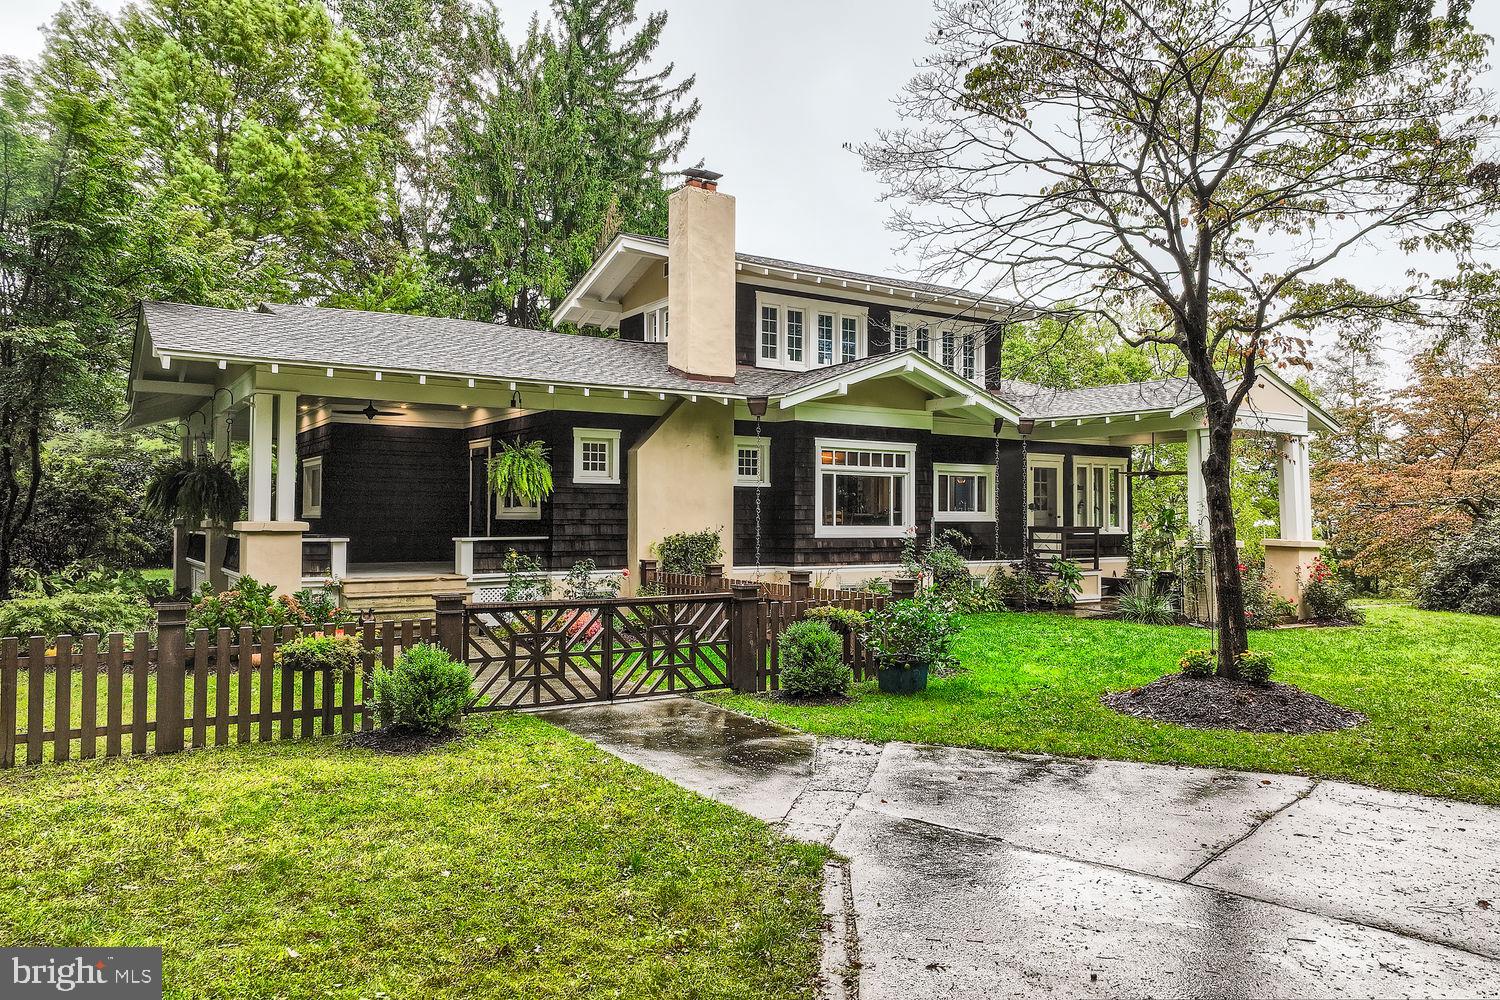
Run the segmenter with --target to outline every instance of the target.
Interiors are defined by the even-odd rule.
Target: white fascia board
[[[575,322],[574,312],[588,313],[581,301],[590,297],[587,293],[619,255],[626,253],[634,253],[662,259],[667,259],[665,247],[628,234],[618,234],[611,243],[590,268],[572,287],[556,309],[555,316],[560,322]]]
[[[828,378],[781,397],[778,406],[784,410],[833,394],[846,392],[848,387],[868,380],[898,373],[927,390],[954,396],[973,397],[971,405],[1012,423],[1019,423],[1020,413],[979,386],[948,371],[924,356],[908,350],[892,354],[885,360],[867,365],[852,373],[830,372]]]
[[[1343,428],[1334,417],[1290,382],[1269,369],[1257,369],[1257,378],[1265,378],[1298,401],[1302,405],[1306,412],[1308,426],[1324,432],[1338,432]],[[1199,393],[1172,410],[1170,416],[1174,418],[1183,416],[1202,406],[1204,401]]]

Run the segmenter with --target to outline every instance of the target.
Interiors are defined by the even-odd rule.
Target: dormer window
[[[857,360],[866,355],[867,307],[840,303],[836,304],[766,293],[757,293],[757,364],[762,367],[798,370]]]
[[[664,343],[668,341],[668,308],[664,303],[656,307],[647,309],[644,315],[644,341]]]
[[[983,325],[965,320],[926,319],[912,315],[895,314],[892,318],[892,342],[894,351],[903,349],[904,338],[900,336],[901,331],[910,330],[913,335],[912,347],[933,360],[949,371],[971,381],[975,381],[983,370]]]
[[[892,347],[893,351],[900,351],[908,349],[910,336],[910,325],[901,323],[899,324],[894,324],[892,328]]]

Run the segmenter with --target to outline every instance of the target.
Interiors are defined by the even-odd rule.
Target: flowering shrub
[[[1206,678],[1213,674],[1217,660],[1216,653],[1210,649],[1194,649],[1186,652],[1179,662],[1179,668],[1185,676],[1196,678]]]
[[[1320,554],[1309,569],[1308,580],[1301,593],[1310,619],[1321,621],[1345,622],[1358,625],[1364,621],[1364,613],[1350,604],[1352,589],[1338,574],[1335,567],[1329,565]]]
[[[1264,686],[1270,683],[1272,672],[1273,657],[1269,653],[1252,650],[1240,653],[1237,663],[1240,678],[1248,683]]]
[[[1261,564],[1249,565],[1242,563],[1238,565],[1242,579],[1246,624],[1248,628],[1256,629],[1269,628],[1296,618],[1296,609],[1289,601],[1272,591]]]
[[[263,584],[248,576],[242,576],[234,589],[214,594],[206,583],[189,615],[189,628],[215,630],[222,628],[237,629],[247,626],[257,629],[268,626],[278,627],[303,623],[306,619],[300,603],[291,595],[277,595],[273,584]]]

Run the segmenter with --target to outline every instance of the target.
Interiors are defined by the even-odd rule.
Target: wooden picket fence
[[[812,587],[809,571],[791,571],[788,584],[726,579],[721,565],[709,565],[703,575],[661,573],[655,560],[641,560],[640,579],[644,585],[660,588],[667,596],[730,592],[740,597],[754,590],[754,621],[746,631],[755,648],[749,657],[754,669],[754,692],[779,690],[780,634],[789,626],[802,618],[810,608],[829,606],[847,608],[866,613],[882,608],[888,601],[914,596],[916,581],[895,579],[891,596],[862,590],[844,590]],[[878,670],[875,658],[854,633],[844,632],[845,658],[856,682],[873,678]]]
[[[156,643],[148,633],[72,636],[0,639],[0,768],[51,761],[170,752],[188,747],[282,740],[373,728],[369,686],[377,663],[390,666],[404,648],[435,638],[433,619],[261,629],[186,630],[184,604],[160,607]],[[364,653],[360,666],[336,677],[327,672],[282,670],[276,662],[279,646],[301,635],[334,634],[338,629],[359,636]]]

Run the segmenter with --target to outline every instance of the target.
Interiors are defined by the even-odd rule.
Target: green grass
[[[537,719],[511,715],[470,720],[462,740],[419,756],[395,757],[342,747],[336,739],[212,749],[170,757],[24,768],[0,774],[0,900],[0,945],[161,945],[168,997],[680,997],[771,998],[811,996],[818,955],[819,888],[824,849],[785,842],[756,820],[673,786]]]
[[[1500,804],[1500,620],[1387,606],[1368,607],[1369,623],[1359,628],[1293,629],[1251,633],[1251,646],[1276,654],[1276,677],[1368,715],[1369,723],[1347,732],[1296,736],[1198,730],[1137,720],[1103,707],[1100,694],[1141,685],[1174,670],[1183,650],[1209,645],[1205,631],[1182,627],[1162,628],[1044,614],[981,615],[970,618],[956,650],[968,672],[933,681],[927,693],[914,697],[883,696],[869,683],[858,685],[853,705],[810,707],[784,705],[753,696],[705,695],[741,711],[817,733],[879,741],[912,741],[1075,756],[1215,766],[1339,778],[1376,786]]]

